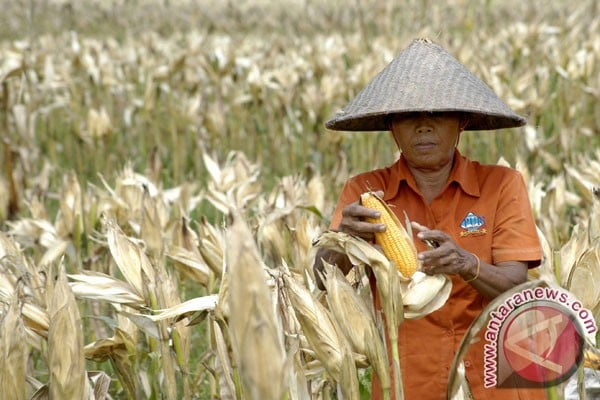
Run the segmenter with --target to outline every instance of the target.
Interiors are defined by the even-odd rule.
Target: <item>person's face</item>
[[[391,120],[390,129],[396,143],[410,165],[417,168],[434,169],[442,167],[452,161],[454,150],[460,133],[465,125],[457,113],[429,113],[423,112],[398,115]]]

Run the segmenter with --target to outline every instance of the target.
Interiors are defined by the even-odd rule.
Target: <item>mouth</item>
[[[432,149],[436,147],[437,145],[435,142],[431,141],[421,141],[423,142],[419,142],[414,145],[414,148],[419,151],[427,151]]]

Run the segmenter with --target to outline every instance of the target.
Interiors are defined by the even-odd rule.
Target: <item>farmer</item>
[[[366,191],[377,191],[404,222],[404,210],[410,219],[419,224],[416,243],[425,274],[448,274],[452,280],[452,292],[446,304],[440,309],[420,319],[403,321],[399,330],[400,361],[405,399],[446,399],[449,373],[455,352],[469,326],[489,301],[503,292],[527,280],[528,268],[539,266],[542,254],[525,184],[519,172],[505,167],[479,164],[464,157],[456,150],[462,130],[489,130],[522,126],[527,122],[498,98],[493,91],[441,47],[422,38],[414,41],[366,86],[347,107],[325,124],[328,129],[348,131],[390,131],[402,155],[392,166],[360,174],[350,179],[342,190],[329,227],[374,242],[374,233],[384,231],[385,225],[368,223],[365,218],[378,218],[378,213],[359,205],[359,196]],[[472,346],[463,363],[474,399],[545,399],[544,389],[522,388],[484,388],[484,346],[481,342]],[[335,264],[347,274],[352,266],[344,254],[319,248],[314,265],[318,286],[323,289],[318,272],[323,269],[322,260]],[[372,399],[381,399],[378,379],[373,377]],[[375,306],[380,308],[381,304],[374,287],[377,283],[371,276],[371,286]],[[425,246],[424,240],[434,240],[440,246],[432,249]]]

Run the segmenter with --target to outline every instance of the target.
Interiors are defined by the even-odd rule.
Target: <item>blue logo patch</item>
[[[469,212],[464,218],[459,226],[464,230],[460,234],[461,237],[472,235],[481,235],[487,233],[487,229],[483,228],[485,225],[485,218],[481,216],[478,216],[471,212]]]

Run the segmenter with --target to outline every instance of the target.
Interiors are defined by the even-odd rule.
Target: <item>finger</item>
[[[361,235],[366,233],[367,234],[373,234],[379,232],[384,232],[387,227],[383,224],[375,224],[355,219],[343,219],[340,227],[343,231],[348,233]]]
[[[342,211],[342,217],[361,218],[378,218],[382,215],[379,211],[368,208],[361,205],[357,203],[352,203],[344,208]]]
[[[447,242],[453,242],[450,236],[444,232],[439,230],[424,230],[417,233],[417,236],[420,240],[425,241],[437,242],[438,246],[433,247],[438,247],[442,245]]]
[[[422,262],[422,269],[424,273],[431,274],[443,273],[448,274],[456,274],[461,270],[463,262],[460,257],[455,251],[445,248],[442,248],[419,253],[419,258]]]
[[[419,223],[415,221],[411,221],[411,226],[415,229],[420,232],[422,232],[430,230],[431,229],[426,226],[422,225]]]
[[[423,265],[429,269],[434,268],[443,264],[441,260],[444,259],[450,255],[450,253],[447,248],[438,247],[418,253],[417,258]]]

